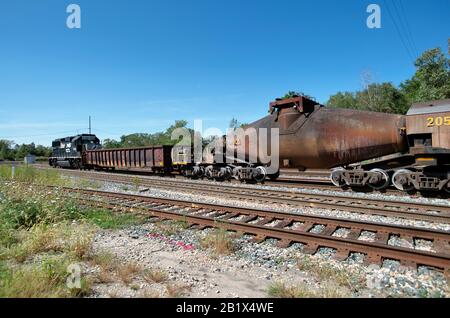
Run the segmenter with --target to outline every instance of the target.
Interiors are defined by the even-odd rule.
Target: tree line
[[[363,90],[352,92],[339,92],[331,96],[326,103],[327,107],[345,108],[390,113],[405,114],[413,103],[430,101],[434,100],[450,98],[450,59],[447,58],[440,48],[436,48],[425,51],[415,62],[416,72],[411,78],[404,81],[398,87],[390,82],[368,84]]]
[[[30,155],[28,154],[34,155],[38,157],[48,157],[51,155],[52,151],[51,147],[46,147],[41,145],[37,145],[37,147],[34,143],[28,144],[20,144],[22,145],[15,144],[11,141],[7,140],[0,140],[0,160],[23,160],[25,156]]]

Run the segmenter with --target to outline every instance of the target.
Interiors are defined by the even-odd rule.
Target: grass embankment
[[[51,185],[59,185],[61,186],[70,184],[68,178],[63,178],[57,170],[45,169],[40,170],[35,168],[31,166],[23,165],[19,166],[15,166],[14,171],[14,177],[12,171],[13,169],[11,165],[0,165],[0,180],[7,181],[15,181]]]
[[[68,288],[67,282],[71,277],[70,269],[78,264],[82,269],[84,264],[92,262],[99,256],[92,253],[91,246],[93,235],[100,228],[121,228],[143,222],[143,218],[135,215],[115,213],[105,210],[80,207],[75,201],[61,196],[57,189],[50,190],[29,185],[25,183],[11,182],[11,167],[1,165],[0,173],[0,297],[75,297],[89,294],[92,281],[86,278],[82,273],[80,283],[73,288]],[[16,167],[14,180],[18,181],[42,184],[65,185],[67,181],[59,175],[57,171],[38,170],[31,167]]]
[[[47,189],[32,184],[63,186],[88,187],[97,188],[99,184],[94,181],[79,179],[74,180],[64,177],[56,170],[41,170],[28,166],[16,166],[13,179],[11,165],[0,166],[0,297],[77,297],[89,295],[93,284],[104,284],[121,282],[131,289],[135,288],[134,281],[139,280],[164,286],[166,297],[181,297],[189,288],[183,285],[175,284],[168,281],[168,275],[164,270],[157,268],[141,268],[138,264],[121,262],[108,252],[92,253],[92,239],[97,229],[120,229],[145,222],[145,217],[132,214],[114,213],[109,210],[82,207],[75,201],[67,198],[56,188]],[[204,238],[201,246],[218,254],[228,254],[232,252],[231,241],[226,231],[217,230]],[[71,279],[70,267],[78,264],[82,269],[96,267],[96,274],[81,275],[80,287],[68,288],[67,281]],[[172,235],[187,227],[187,222],[157,222],[157,229],[168,235]],[[162,295],[151,290],[143,290],[138,294],[142,297],[158,297]],[[138,188],[138,182],[133,185]],[[114,292],[109,296],[114,297]]]

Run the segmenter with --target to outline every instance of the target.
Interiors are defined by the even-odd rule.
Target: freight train
[[[332,183],[338,187],[362,188],[367,187],[377,190],[382,190],[392,185],[398,189],[407,192],[418,190],[450,193],[450,100],[443,100],[413,104],[406,115],[399,115],[326,107],[304,96],[296,96],[286,99],[278,99],[270,103],[269,115],[243,128],[279,128],[279,157],[277,166],[281,168],[310,169],[332,169],[330,177]],[[154,172],[165,173],[177,172],[191,178],[206,178],[220,180],[235,178],[249,182],[263,182],[266,178],[275,179],[279,176],[279,171],[270,171],[259,156],[255,163],[248,162],[250,145],[247,137],[233,141],[235,145],[244,145],[245,159],[229,163],[220,163],[202,158],[199,163],[192,160],[192,146],[156,146],[137,148],[109,149],[101,149],[100,140],[94,135],[84,134],[55,140],[53,144],[53,155],[49,160],[49,165],[85,169],[119,169],[139,168]]]

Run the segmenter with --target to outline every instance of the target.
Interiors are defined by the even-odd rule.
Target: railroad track
[[[301,172],[290,174],[296,177],[290,177],[287,175],[282,176],[275,180],[265,180],[264,185],[279,187],[284,187],[296,189],[307,189],[335,191],[346,193],[377,193],[376,190],[369,188],[352,188],[348,187],[340,188],[333,185],[330,180],[328,175],[324,175],[325,171],[320,171],[322,175],[316,176],[313,174],[317,172],[311,172],[304,174]],[[142,169],[131,169],[127,170],[115,170],[114,173],[124,175],[146,176],[153,175],[150,173]],[[383,190],[382,193],[393,195],[402,197],[407,195],[403,192],[398,190],[392,186]],[[35,165],[36,168],[43,169],[48,169],[49,165]],[[176,174],[172,174],[171,177],[178,178],[179,176],[182,180],[186,180],[186,178]],[[231,179],[229,182],[240,184],[238,180]],[[411,193],[407,196],[421,197]],[[314,179],[310,177],[314,175]],[[157,176],[154,173],[153,176]]]
[[[186,222],[191,226],[195,226],[201,229],[208,227],[212,227],[254,235],[254,240],[260,242],[268,238],[274,238],[278,240],[278,246],[286,247],[295,242],[304,244],[302,251],[307,254],[315,254],[320,248],[327,247],[335,250],[334,258],[338,260],[345,260],[353,253],[360,253],[365,255],[364,260],[365,264],[375,263],[380,264],[387,259],[397,260],[402,264],[409,267],[428,266],[442,271],[448,276],[450,268],[450,233],[442,231],[351,220],[344,220],[335,218],[296,214],[282,213],[265,210],[241,208],[228,206],[149,197],[145,196],[102,191],[68,188],[58,188],[67,197],[77,200],[83,205],[142,213],[160,218]],[[409,247],[390,246],[389,241],[393,235],[409,243]],[[416,244],[418,238],[432,243],[431,251],[418,250]],[[374,234],[374,241],[362,240],[361,235],[365,230]],[[347,234],[343,236],[334,235],[338,229],[347,229]],[[314,231],[318,226],[322,227],[320,231]]]
[[[428,204],[415,202],[389,201],[378,199],[358,198],[341,195],[336,195],[332,196],[319,194],[308,194],[296,192],[290,192],[279,190],[265,189],[242,186],[235,186],[224,183],[218,185],[213,183],[199,183],[186,180],[181,181],[171,179],[139,178],[127,175],[121,175],[106,173],[89,172],[72,170],[61,170],[66,174],[80,176],[102,181],[109,181],[127,184],[134,184],[139,183],[140,186],[170,190],[184,191],[199,193],[207,195],[214,195],[230,199],[251,201],[268,205],[281,204],[292,207],[304,207],[329,209],[333,211],[346,211],[374,215],[391,217],[406,218],[411,220],[444,223],[450,223],[450,206]]]
[[[338,188],[332,184],[328,176],[323,175],[311,178],[310,173],[303,175],[301,172],[300,175],[295,175],[295,177],[289,177],[289,175],[281,176],[275,180],[266,180],[264,184],[266,185],[292,188],[317,189],[324,190],[348,192],[353,192],[370,193],[375,191],[369,188],[354,189],[346,188]],[[149,176],[149,172],[141,169],[130,169],[128,170],[115,170],[114,173],[119,174],[126,175],[145,176]],[[401,196],[405,195],[403,192],[399,191],[392,187],[384,190],[384,193]],[[49,169],[49,165],[34,164],[35,167],[41,169]],[[174,173],[171,177],[179,177],[186,181],[185,178]],[[230,182],[241,184],[238,180],[231,179]]]

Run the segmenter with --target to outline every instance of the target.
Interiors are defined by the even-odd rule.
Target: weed
[[[98,254],[90,255],[89,261],[94,265],[96,265],[100,267],[103,271],[109,271],[113,270],[116,266],[116,262],[113,254],[107,252],[103,252]]]
[[[153,283],[152,282],[156,283],[160,283],[164,282],[168,280],[168,276],[167,273],[161,270],[157,269],[147,269],[149,270],[145,270],[143,276],[145,280],[149,283]]]
[[[119,278],[126,284],[130,284],[136,275],[142,271],[141,267],[135,263],[128,263],[126,264],[121,264],[117,266],[116,271]]]
[[[179,298],[185,295],[186,295],[189,290],[189,287],[185,285],[173,284],[170,284],[166,285],[166,293],[167,297],[172,298]]]
[[[222,255],[226,255],[230,254],[234,252],[234,247],[231,239],[229,233],[225,230],[221,228],[216,229],[200,241],[200,245],[204,248],[208,249],[212,249],[215,254]]]
[[[160,294],[159,292],[154,290],[144,289],[138,295],[139,298],[160,298]]]
[[[121,229],[129,226],[134,225],[142,224],[145,219],[141,216],[136,215],[132,214],[120,213],[114,213],[110,211],[104,210],[89,210],[84,213],[84,217],[91,222],[104,229]]]
[[[91,248],[92,242],[93,233],[91,231],[87,230],[86,230],[84,235],[82,236],[75,237],[74,239],[69,242],[67,242],[67,245],[66,250],[77,259],[81,260],[87,256]]]
[[[103,269],[99,269],[101,270],[95,275],[95,281],[98,283],[112,283],[112,282],[116,281],[114,274],[109,271]]]
[[[139,177],[133,177],[133,181],[132,181],[134,186],[134,190],[137,191],[138,191],[141,185],[141,181]]]
[[[339,287],[333,284],[324,284],[319,288],[311,287],[306,284],[302,283],[295,286],[287,286],[285,283],[277,282],[271,285],[270,285],[267,292],[270,297],[283,298],[336,298],[351,297],[350,293],[346,290]]]

